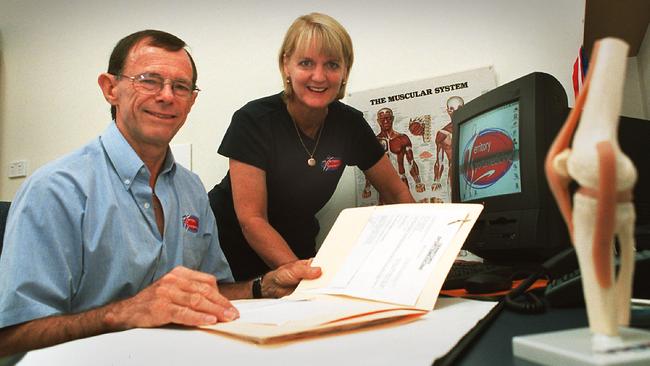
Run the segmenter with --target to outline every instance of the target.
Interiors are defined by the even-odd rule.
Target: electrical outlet
[[[9,168],[8,177],[11,178],[26,177],[27,175],[27,161],[25,160],[20,160],[16,161],[13,161],[9,163]]]

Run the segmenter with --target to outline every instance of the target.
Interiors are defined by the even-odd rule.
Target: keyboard
[[[512,268],[508,266],[474,261],[469,261],[457,260],[453,265],[446,278],[442,288],[444,290],[459,289],[464,288],[465,280],[476,274],[488,272],[512,273]]]

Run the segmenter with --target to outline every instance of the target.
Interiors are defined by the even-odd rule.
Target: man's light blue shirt
[[[149,185],[150,172],[112,122],[102,135],[82,148],[37,170],[22,186],[11,205],[0,263],[0,328],[38,318],[65,313],[77,313],[135,295],[175,267],[180,265],[215,275],[219,281],[233,282],[232,274],[219,245],[215,222],[204,187],[197,176],[175,162],[170,151],[155,185],[155,193],[163,207],[165,226],[162,238],[157,226],[152,202],[153,192]]]

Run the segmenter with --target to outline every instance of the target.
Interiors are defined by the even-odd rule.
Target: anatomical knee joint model
[[[606,37],[595,44],[584,88],[577,98],[575,106],[550,149],[546,160],[545,169],[550,186],[568,228],[578,257],[583,283],[583,288],[591,332],[595,335],[593,346],[599,348],[598,343],[614,339],[619,333],[618,325],[626,327],[629,323],[635,247],[634,236],[635,213],[632,201],[632,191],[637,178],[637,172],[632,162],[621,150],[617,139],[617,135],[628,49],[628,45],[624,41]],[[619,244],[620,269],[616,273],[614,265],[615,237]],[[579,186],[571,201],[568,185],[573,179]]]

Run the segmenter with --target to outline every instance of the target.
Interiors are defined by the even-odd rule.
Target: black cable
[[[526,292],[538,279],[546,276],[547,271],[543,266],[539,270],[535,272],[523,281],[515,288],[506,294],[504,298],[505,307],[516,312],[527,314],[538,314],[546,311],[546,304],[535,294],[531,292]]]
[[[565,262],[572,261],[575,256],[574,248],[571,246],[560,252],[544,262],[535,272],[523,281],[514,289],[512,289],[504,298],[506,308],[520,313],[529,314],[537,314],[545,312],[548,305],[533,292],[526,292],[537,280],[548,275],[558,269],[558,267],[566,266]]]

